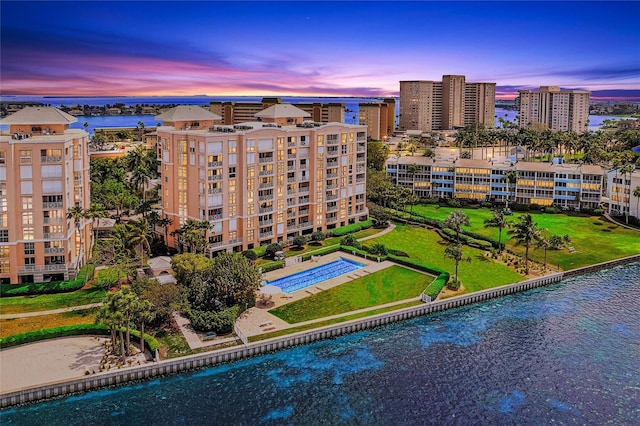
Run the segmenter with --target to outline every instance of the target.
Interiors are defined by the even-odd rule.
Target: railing
[[[259,188],[261,189],[274,187],[273,186],[274,184],[272,180],[271,182],[264,182],[259,184]]]
[[[296,178],[294,177],[288,177],[287,179],[287,183],[292,183],[296,181]]]
[[[271,225],[275,222],[274,221],[273,219],[269,219],[265,220],[259,221],[259,226],[266,226]]]
[[[225,241],[210,243],[208,244],[209,248],[217,248],[219,247],[233,245],[242,242],[242,238],[238,238],[227,241]]]
[[[327,223],[332,223],[337,222],[338,218],[337,216],[330,216],[325,218]]]
[[[43,202],[43,207],[44,209],[61,208],[63,207],[63,202],[61,201],[59,202]]]
[[[43,224],[60,224],[65,222],[65,220],[66,219],[57,217],[52,218],[50,217],[47,217],[43,218]]]
[[[340,208],[336,205],[334,206],[328,206],[326,209],[327,212],[331,212],[336,211]]]
[[[287,170],[291,171],[296,170],[296,165],[288,165],[287,168]]]
[[[211,162],[208,162],[208,167],[222,167],[223,165],[222,161],[215,161]]]
[[[305,188],[299,188],[299,191],[297,191],[301,194],[305,194],[309,193],[309,188],[307,187]]]
[[[326,195],[326,200],[329,201],[337,200],[338,199],[338,195]]]
[[[217,214],[213,215],[209,215],[208,217],[208,220],[211,221],[221,220],[223,216],[222,214]]]
[[[303,175],[299,177],[299,181],[302,182],[308,181],[309,179],[309,175]]]
[[[263,195],[258,197],[258,200],[261,201],[267,201],[273,199],[274,194],[271,194],[267,195]]]
[[[222,192],[222,188],[211,188],[213,189],[208,189],[208,194],[215,194],[220,193]]]
[[[57,163],[62,161],[62,156],[41,156],[41,163]]]
[[[296,225],[294,225],[287,228],[290,230],[295,230],[307,228],[313,226],[313,222],[303,222],[303,223]]]
[[[273,169],[269,169],[271,170],[260,170],[259,172],[259,176],[272,175],[274,173]]]
[[[338,188],[338,184],[330,184],[325,187],[330,190],[332,189],[336,189]]]
[[[331,139],[327,139],[326,143],[328,144],[326,145],[335,145],[339,144],[339,140],[337,139],[333,140]]]
[[[338,162],[336,161],[327,161],[327,165],[328,169],[330,167],[336,167],[338,166]]]
[[[297,202],[294,200],[287,200],[287,206],[293,206],[297,205]]]
[[[290,159],[296,159],[296,154],[287,154],[287,158]]]
[[[259,213],[265,213],[272,212],[273,210],[273,206],[268,206],[270,207],[262,207],[258,209]]]
[[[274,157],[263,157],[259,158],[259,163],[269,163],[274,161]]]
[[[43,233],[43,238],[46,239],[61,239],[65,238],[65,237],[64,233],[60,232],[54,232],[52,233]]]
[[[39,273],[55,271],[66,271],[68,267],[64,264],[51,264],[49,265],[45,265],[39,267],[35,265],[26,265],[23,267],[18,269],[18,273]]]
[[[297,212],[288,212],[287,214],[287,218],[295,218],[297,214],[295,213]]]
[[[208,178],[209,182],[210,181],[222,180],[222,175],[209,175]]]
[[[260,232],[259,234],[259,238],[265,238],[272,237],[274,235],[273,231],[270,231],[266,232]]]
[[[299,197],[298,202],[300,204],[304,204],[309,202],[309,198],[308,196],[306,197]]]
[[[329,179],[334,178],[336,178],[340,175],[337,173],[329,173],[325,176]]]
[[[53,254],[64,253],[65,250],[64,247],[45,247],[44,249],[44,253],[47,254]]]

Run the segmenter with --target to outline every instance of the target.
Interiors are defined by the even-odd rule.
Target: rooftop
[[[53,107],[26,107],[0,120],[0,124],[28,125],[33,124],[45,125],[46,124],[66,124],[78,122],[77,118],[58,109]]]
[[[291,104],[277,104],[269,107],[255,114],[255,117],[260,118],[290,118],[301,117],[306,118],[312,115],[296,107]]]
[[[172,122],[207,120],[220,120],[222,117],[203,108],[198,106],[186,105],[180,105],[169,109],[154,117],[157,120]]]

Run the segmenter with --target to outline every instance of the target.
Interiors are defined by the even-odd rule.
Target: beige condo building
[[[215,124],[221,117],[205,109],[182,106],[169,110],[155,118],[165,121],[157,130],[162,180],[162,208],[165,215],[174,221],[169,230],[176,230],[188,219],[209,221],[211,226],[206,235],[209,254],[219,251],[240,251],[266,244],[285,241],[299,235],[330,229],[366,219],[368,215],[366,204],[366,126],[308,121],[310,114],[290,104],[275,104],[255,114],[253,121],[232,125]],[[172,236],[169,245],[178,246],[181,242]]]
[[[445,75],[440,82],[423,80],[413,81],[400,81],[400,115],[399,126],[400,130],[419,130],[423,132],[428,132],[436,130],[449,130],[470,125],[479,124],[488,128],[494,126],[495,106],[495,83],[467,83],[464,75]]]
[[[220,116],[218,123],[228,125],[240,124],[246,122],[255,121],[255,114],[265,109],[277,104],[282,104],[282,99],[275,97],[264,97],[261,102],[240,102],[222,101],[210,103],[210,111],[215,114]],[[308,113],[311,121],[326,123],[331,122],[344,123],[345,119],[345,107],[344,103],[295,103],[296,107]]]
[[[582,133],[588,130],[589,105],[590,91],[580,90],[562,90],[557,86],[542,86],[537,90],[520,90],[516,103],[518,107],[518,119],[520,127],[538,127]]]
[[[65,280],[73,277],[89,257],[91,242],[91,221],[82,218],[77,225],[74,220],[66,217],[69,207],[78,206],[86,210],[90,205],[89,160],[88,149],[88,133],[80,129],[69,129],[70,123],[77,122],[76,118],[55,108],[47,107],[27,107],[0,121],[0,124],[8,124],[10,130],[0,133],[0,281],[6,283],[48,282]]]
[[[395,99],[389,98],[382,102],[362,103],[359,104],[359,124],[367,126],[367,133],[370,138],[374,140],[382,140],[393,134],[395,127]]]

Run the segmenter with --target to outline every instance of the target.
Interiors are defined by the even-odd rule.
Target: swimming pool
[[[308,270],[270,281],[267,281],[266,284],[280,287],[284,293],[290,293],[318,283],[347,273],[364,267],[365,265],[344,258],[341,258],[323,265],[318,266]]]

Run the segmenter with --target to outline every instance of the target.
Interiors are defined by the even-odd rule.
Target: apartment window
[[[5,151],[0,151],[0,164],[6,164],[6,160]]]
[[[0,196],[7,196],[7,184],[5,183],[0,183]]]
[[[34,255],[35,253],[35,244],[32,242],[28,243],[24,243],[24,254],[25,256],[30,255]]]
[[[34,240],[34,228],[32,227],[27,227],[23,228],[23,240],[28,240],[26,241]]]
[[[7,230],[0,230],[0,242],[9,242],[9,231]]]
[[[19,151],[20,161],[21,164],[31,164],[32,158],[31,149],[26,149],[28,150],[21,150]]]
[[[29,196],[30,197],[22,197],[22,210],[29,210],[33,209],[33,198]]]
[[[22,215],[22,224],[25,225],[33,225],[33,212],[29,211],[30,212],[23,212]]]
[[[228,171],[229,177],[230,178],[235,178],[236,176],[236,167],[229,167]]]
[[[4,228],[8,227],[8,214],[6,213],[0,213],[0,227],[4,227]]]

